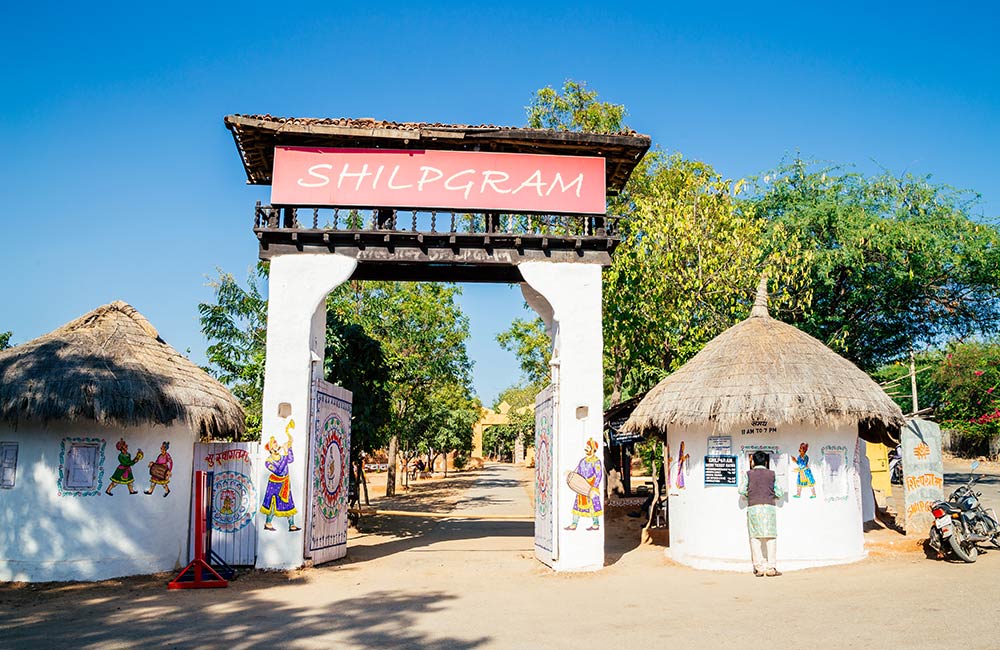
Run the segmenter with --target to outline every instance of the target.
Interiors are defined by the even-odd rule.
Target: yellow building
[[[473,426],[473,442],[472,457],[474,462],[483,460],[483,431],[490,426],[510,424],[510,415],[512,408],[508,402],[502,401],[496,411],[482,407],[480,420]],[[534,455],[533,446],[521,450],[519,445],[515,452],[515,462],[532,462]],[[534,411],[534,405],[528,405],[514,410],[518,415]]]

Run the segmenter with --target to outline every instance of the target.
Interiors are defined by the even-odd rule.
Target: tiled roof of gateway
[[[464,125],[418,122],[397,122],[363,118],[305,118],[234,114],[225,117],[225,123],[232,133],[250,184],[270,184],[275,146],[297,146],[370,148],[460,150],[475,150],[520,153],[554,154],[605,157],[608,194],[615,194],[623,188],[634,168],[650,146],[650,137],[631,131],[613,134],[603,134],[489,125]]]
[[[248,120],[266,121],[292,125],[325,125],[361,129],[371,129],[402,130],[413,131],[425,129],[436,129],[462,131],[524,131],[542,133],[566,133],[566,131],[551,129],[536,129],[488,124],[473,125],[455,124],[449,124],[437,122],[400,122],[384,120],[378,120],[374,118],[307,118],[274,116],[267,114],[237,114],[227,117]],[[590,135],[639,136],[637,132],[630,129],[611,134],[587,134]]]

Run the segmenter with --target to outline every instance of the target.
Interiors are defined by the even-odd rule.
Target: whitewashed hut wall
[[[195,435],[186,428],[149,426],[125,429],[108,428],[94,424],[55,425],[45,428],[23,426],[15,430],[5,425],[0,426],[0,441],[19,443],[15,488],[0,490],[0,581],[45,581],[96,580],[179,569],[187,559],[189,516],[191,501],[191,465]],[[60,495],[58,484],[61,443],[64,438],[95,438],[105,440],[104,472],[94,496]],[[131,496],[126,485],[117,485],[111,497],[104,493],[119,461],[115,443],[124,436],[132,456],[141,447],[145,457],[133,466],[137,494]],[[169,439],[173,468],[169,496],[165,497],[160,486],[150,496],[142,492],[151,486],[148,463],[156,459],[163,441]]]
[[[777,556],[779,569],[788,570],[858,561],[865,556],[862,528],[861,499],[857,492],[860,482],[854,463],[857,438],[856,427],[820,428],[809,425],[779,425],[777,432],[741,434],[742,427],[724,434],[732,437],[733,452],[738,456],[738,475],[748,470],[741,448],[753,445],[777,446],[779,453],[776,469],[782,477],[786,495],[779,503],[777,515]],[[714,569],[750,570],[751,565],[746,523],[746,502],[738,496],[736,487],[704,487],[704,461],[710,435],[714,435],[708,427],[680,429],[667,433],[674,462],[671,466],[672,484],[676,486],[677,458],[680,441],[685,441],[685,453],[690,455],[684,489],[673,488],[669,501],[670,537],[669,554],[674,560],[697,568]],[[840,447],[846,449],[846,461],[843,467],[846,492],[845,498],[834,498],[824,479],[823,447]],[[811,491],[803,488],[802,497],[794,498],[796,472],[789,456],[795,457],[802,441],[809,442],[810,465],[816,481],[816,498],[811,498]]]

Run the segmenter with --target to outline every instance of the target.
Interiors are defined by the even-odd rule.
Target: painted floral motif
[[[348,464],[347,451],[344,444],[345,433],[343,421],[336,415],[330,415],[322,425],[322,435],[316,437],[316,443],[313,454],[315,461],[313,486],[320,512],[327,519],[332,520],[337,518],[340,513],[345,511],[347,504],[347,470]]]
[[[255,501],[255,491],[251,477],[243,473],[229,470],[215,472],[213,486],[212,527],[216,530],[227,533],[232,533],[240,530],[250,524],[253,519],[253,505]]]

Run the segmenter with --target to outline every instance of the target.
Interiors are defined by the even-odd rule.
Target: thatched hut
[[[194,443],[200,439],[243,432],[243,409],[226,388],[163,341],[150,323],[129,304],[116,302],[99,308],[42,337],[0,352],[0,495],[4,504],[0,534],[0,580],[88,580],[173,569],[187,561],[191,494],[191,472]]]
[[[758,450],[766,451],[786,493],[778,508],[778,568],[793,569],[857,561],[865,556],[862,529],[862,439],[879,442],[903,423],[902,411],[868,375],[812,337],[794,327],[771,318],[767,310],[766,279],[762,281],[750,316],[713,339],[701,352],[651,390],[633,412],[624,429],[658,437],[666,443],[669,483],[670,557],[695,567],[741,569],[750,566],[744,503],[737,495],[737,481],[749,466],[749,455]]]

